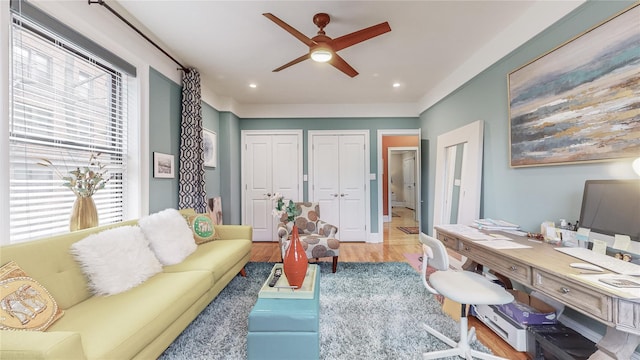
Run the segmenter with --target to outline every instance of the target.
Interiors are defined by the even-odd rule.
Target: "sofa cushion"
[[[188,222],[190,227],[192,231],[195,242],[199,245],[213,240],[220,239],[213,224],[212,218],[205,214],[196,214],[188,217]]]
[[[44,287],[24,272],[15,262],[11,261],[0,268],[0,329],[17,330],[28,330],[41,331],[46,330],[49,326],[63,315],[62,311],[58,306],[55,300]]]
[[[138,226],[121,226],[88,236],[84,239],[75,243],[71,247],[71,252],[80,264],[83,271],[89,279],[89,286],[95,295],[111,295],[126,291],[142,283],[162,270],[162,266],[149,247],[149,242]]]
[[[135,225],[137,221],[131,220],[125,222],[70,232],[38,240],[2,246],[0,250],[0,264],[4,264],[10,261],[14,261],[19,264],[22,269],[46,288],[56,300],[60,308],[66,309],[93,296],[88,286],[86,277],[83,273],[78,262],[74,258],[69,250],[72,244],[83,239],[89,235],[117,226]]]
[[[171,265],[179,263],[183,260],[197,248],[192,232],[183,216],[178,210],[172,209],[166,209],[159,212],[144,217],[139,220],[139,225],[147,238],[151,244],[151,248],[159,260],[164,265]]]
[[[163,268],[165,272],[176,272],[198,270],[203,270],[210,271],[214,276],[216,282],[235,265],[245,257],[251,250],[252,241],[248,239],[236,239],[232,240],[218,240],[199,245],[196,251],[179,264]]]
[[[167,328],[202,297],[214,285],[211,273],[204,271],[192,271],[176,273],[159,273],[139,286],[126,292],[107,297],[93,297],[67,310],[65,316],[50,327],[49,331],[72,331],[80,333],[87,359],[130,359],[155,340]]]
[[[87,360],[85,356],[80,335],[74,332],[24,331],[3,331],[0,337],[0,359],[57,360],[57,359],[72,360]]]

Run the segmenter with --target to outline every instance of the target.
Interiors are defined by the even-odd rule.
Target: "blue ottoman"
[[[317,269],[313,299],[259,298],[249,315],[248,324],[247,352],[249,360],[286,360],[319,359],[319,286],[320,276],[319,269]],[[309,266],[317,266],[310,263]]]

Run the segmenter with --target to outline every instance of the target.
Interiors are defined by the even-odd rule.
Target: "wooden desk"
[[[598,344],[599,350],[589,359],[629,359],[640,342],[640,302],[620,298],[614,294],[570,275],[579,274],[582,270],[570,267],[570,263],[581,261],[555,250],[551,245],[522,237],[503,233],[514,241],[532,247],[525,249],[498,250],[482,245],[482,241],[474,241],[461,234],[455,233],[436,225],[436,236],[447,247],[466,257],[472,261],[487,267],[529,288],[540,292],[608,326],[606,334]],[[465,265],[474,265],[469,262]]]

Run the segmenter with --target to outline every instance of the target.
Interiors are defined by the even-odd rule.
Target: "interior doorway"
[[[417,172],[419,167],[417,163],[418,157],[418,147],[388,147],[387,166],[387,189],[389,201],[387,203],[387,214],[391,214],[392,207],[403,207],[413,211],[414,216],[414,220],[418,221],[418,212],[416,210],[419,203],[418,194],[417,183],[416,179],[419,177]],[[385,221],[390,222],[392,217],[386,216]]]
[[[386,130],[378,130],[378,197],[379,201],[378,216],[379,233],[383,234],[382,242],[386,243],[390,240],[399,239],[412,241],[417,239],[419,233],[415,230],[420,229],[421,207],[421,192],[420,185],[421,181],[420,148],[420,129],[390,129]],[[402,232],[403,230],[412,231],[409,233]]]

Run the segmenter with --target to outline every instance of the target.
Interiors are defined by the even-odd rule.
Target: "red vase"
[[[284,259],[283,263],[284,272],[290,286],[294,286],[296,288],[300,288],[304,281],[306,275],[308,264],[308,259],[302,244],[300,241],[298,233],[298,228],[294,225],[292,229],[290,244]]]

